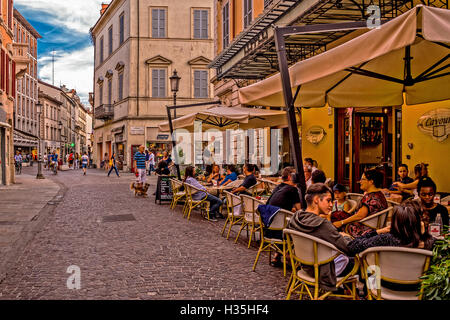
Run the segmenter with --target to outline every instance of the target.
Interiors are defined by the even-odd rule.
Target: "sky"
[[[38,78],[52,85],[52,51],[55,59],[54,67],[55,71],[54,80],[54,86],[66,85],[68,89],[75,89],[86,107],[90,107],[88,100],[88,93],[93,91],[93,83],[94,51],[89,32],[90,28],[94,25],[100,16],[101,3],[110,3],[110,0],[14,0],[14,6],[42,36],[38,41]]]

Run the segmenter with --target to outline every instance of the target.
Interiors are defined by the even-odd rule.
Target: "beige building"
[[[192,0],[188,1],[170,0],[143,0],[138,2],[127,0],[113,0],[109,6],[104,5],[101,11],[101,17],[91,29],[91,33],[95,46],[94,91],[91,101],[94,107],[94,161],[98,166],[106,153],[116,152],[119,157],[119,167],[124,170],[132,170],[132,156],[139,145],[144,144],[148,148],[163,151],[171,148],[168,132],[160,133],[158,127],[161,122],[167,119],[166,105],[173,105],[173,99],[169,78],[175,70],[181,78],[177,99],[177,105],[212,101],[213,90],[210,80],[212,76],[211,71],[207,67],[214,57],[214,18],[213,0]],[[196,110],[177,110],[177,117]]]
[[[42,106],[42,111],[40,119],[41,128],[40,129],[41,147],[43,156],[52,152],[57,151],[59,155],[61,148],[61,129],[62,125],[61,118],[61,106],[62,104],[59,100],[57,95],[55,96],[50,95],[49,92],[45,93],[43,91],[39,91],[39,101]]]

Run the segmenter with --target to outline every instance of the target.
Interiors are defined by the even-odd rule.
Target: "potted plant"
[[[423,291],[423,300],[450,300],[450,233],[445,232],[444,239],[436,241],[433,250],[433,255],[429,269],[424,276],[421,277],[422,281],[421,284]]]

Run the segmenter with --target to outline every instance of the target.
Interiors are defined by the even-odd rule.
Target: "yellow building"
[[[406,163],[409,167],[412,178],[414,165],[423,162],[429,164],[429,175],[436,181],[439,192],[450,192],[450,173],[444,171],[443,160],[448,157],[450,139],[445,139],[450,129],[432,125],[449,118],[449,101],[419,106],[405,106],[378,108],[358,108],[336,109],[327,107],[315,109],[302,108],[300,132],[303,158],[308,157],[315,159],[318,163],[318,167],[324,171],[329,178],[348,185],[352,191],[359,191],[358,181],[365,169],[377,166],[385,172],[384,186],[389,186],[396,177],[396,171],[399,163]],[[350,1],[319,3],[303,1],[264,1],[264,11],[253,17],[251,24],[242,30],[240,14],[244,9],[236,5],[228,16],[228,8],[236,2],[224,0],[217,2],[217,31],[216,56],[210,66],[216,69],[214,81],[216,95],[229,105],[239,105],[237,87],[241,87],[266,78],[278,72],[278,62],[272,25],[284,26],[354,21],[368,19],[366,11],[368,4],[361,1]],[[318,34],[286,37],[286,50],[289,65],[327,50],[361,34],[364,30],[354,32],[344,31],[331,34]],[[393,19],[410,8],[410,3],[406,1],[391,1],[388,6],[381,9],[381,19]],[[427,5],[441,6],[448,9],[448,1],[439,4],[427,3]],[[233,25],[229,34],[233,36],[229,41],[227,37],[228,25]],[[262,1],[253,0],[253,6],[260,5]],[[414,5],[422,2],[414,0]]]

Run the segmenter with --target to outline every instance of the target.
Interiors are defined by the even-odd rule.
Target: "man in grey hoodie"
[[[288,228],[312,235],[325,241],[329,242],[345,254],[349,255],[350,253],[347,247],[347,243],[351,241],[351,238],[342,236],[330,221],[326,218],[332,210],[332,192],[329,187],[322,183],[317,183],[310,186],[307,190],[305,198],[307,205],[306,210],[297,211],[290,220]],[[335,262],[319,266],[319,284],[320,288],[329,291],[336,291],[336,283]],[[308,266],[301,266],[307,273],[314,277],[314,271],[312,267]],[[342,271],[341,274],[347,274]]]

